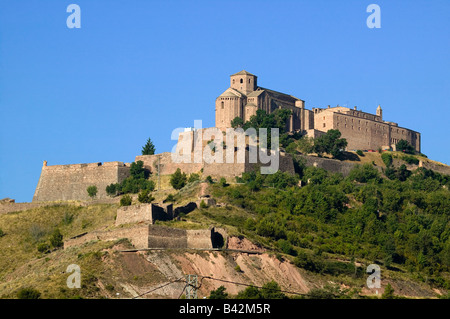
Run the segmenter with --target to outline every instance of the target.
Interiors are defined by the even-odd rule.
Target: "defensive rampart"
[[[45,160],[41,173],[37,187],[33,198],[33,202],[67,200],[86,200],[90,199],[87,191],[87,187],[94,185],[98,190],[96,198],[101,199],[107,198],[106,190],[106,186],[112,183],[121,183],[130,173],[130,166],[121,162],[92,163],[86,164],[60,165],[48,166]]]
[[[88,242],[97,240],[110,241],[126,238],[131,242],[136,249],[161,248],[167,249],[170,248],[177,248],[188,249],[192,248],[199,249],[203,249],[222,248],[226,240],[226,234],[225,230],[212,227],[208,229],[198,230],[192,230],[180,229],[156,225],[138,225],[133,227],[123,228],[107,231],[97,231],[81,234],[64,242],[64,248],[78,246]]]

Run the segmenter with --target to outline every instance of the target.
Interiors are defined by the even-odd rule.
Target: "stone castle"
[[[222,131],[231,126],[231,121],[238,116],[245,122],[260,109],[270,113],[279,108],[292,110],[292,114],[286,125],[288,131],[301,133],[313,137],[319,136],[331,129],[337,129],[348,142],[347,150],[371,150],[395,148],[395,144],[402,139],[407,140],[420,153],[420,133],[400,126],[396,123],[384,121],[382,117],[382,108],[378,106],[376,115],[342,106],[306,109],[304,101],[293,96],[257,86],[257,76],[246,71],[242,71],[230,76],[230,87],[216,99],[215,105],[216,127]],[[108,198],[105,189],[108,184],[121,182],[130,175],[130,163],[115,162],[48,166],[45,160],[32,202],[67,200],[89,200],[86,188],[95,184],[98,190],[97,199]],[[179,167],[186,174],[202,172],[204,176],[220,177],[235,177],[265,164],[248,162],[248,150],[246,150],[245,163],[208,163],[204,161],[184,163],[173,162],[170,152],[152,155],[137,155],[134,161],[142,161],[146,170],[163,175],[173,174]],[[208,141],[203,140],[199,130],[190,130],[179,134],[176,152],[190,152],[191,159],[195,157],[194,141],[205,147]],[[294,174],[293,158],[282,153],[279,159],[279,169]]]
[[[244,70],[230,76],[230,87],[216,99],[215,108],[216,119],[215,126],[223,130],[231,126],[231,121],[238,116],[245,122],[260,109],[270,114],[278,108],[291,110],[292,114],[286,126],[289,132],[300,132],[312,137],[317,137],[331,129],[337,129],[348,142],[347,150],[364,150],[395,149],[395,145],[400,139],[407,140],[419,153],[421,149],[420,142],[420,133],[400,126],[396,123],[383,120],[381,105],[376,110],[376,114],[367,113],[357,109],[357,107],[351,108],[341,106],[321,108],[306,109],[304,101],[293,96],[257,86],[257,76]]]

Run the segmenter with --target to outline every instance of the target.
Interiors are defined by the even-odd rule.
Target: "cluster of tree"
[[[314,251],[313,255],[298,260],[308,263],[301,267],[317,272],[350,274],[352,270],[344,265],[331,264],[323,257],[322,252],[343,255],[353,258],[362,258],[382,263],[389,268],[395,263],[412,272],[416,272],[434,284],[449,289],[450,283],[443,273],[450,271],[450,176],[441,174],[422,168],[404,173],[401,167],[397,176],[393,179],[385,178],[373,165],[368,164],[355,167],[345,179],[341,174],[332,174],[320,168],[312,167],[302,167],[302,173],[294,177],[288,177],[281,173],[263,176],[257,173],[245,173],[237,181],[243,184],[225,188],[214,184],[214,196],[227,198],[227,201],[250,212],[252,217],[244,221],[240,220],[235,223],[243,233],[253,238],[264,237],[264,244],[269,240],[281,252],[295,256],[304,256],[301,252]],[[306,185],[300,188],[296,186],[300,180]]]
[[[396,143],[396,149],[399,151],[401,151],[408,154],[415,154],[415,148],[407,141],[402,139]]]
[[[261,288],[253,286],[249,286],[245,289],[241,291],[237,294],[234,299],[287,299],[287,296],[282,292],[280,287],[278,283],[274,281],[271,281],[263,285]],[[226,299],[231,297],[226,293],[226,289],[224,286],[220,286],[219,288],[210,292],[209,299]]]

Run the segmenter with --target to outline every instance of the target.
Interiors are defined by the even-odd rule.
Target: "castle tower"
[[[382,110],[380,105],[379,104],[376,110],[376,115],[380,117],[380,120],[382,120]]]
[[[248,94],[256,89],[257,85],[257,76],[254,75],[244,70],[230,76],[230,87],[239,91],[247,95]]]

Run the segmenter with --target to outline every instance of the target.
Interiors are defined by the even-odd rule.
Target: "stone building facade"
[[[402,139],[408,141],[419,153],[421,149],[420,140],[420,133],[400,126],[396,123],[383,120],[381,106],[379,105],[375,114],[364,112],[356,108],[352,109],[340,106],[324,108],[313,108],[315,129],[319,131],[325,132],[331,129],[336,129],[340,131],[343,138],[346,138],[348,143],[347,150],[377,150],[378,148],[385,149],[391,148],[395,150],[396,143]]]
[[[312,137],[317,137],[331,129],[338,129],[348,142],[347,150],[365,150],[382,148],[383,149],[391,148],[395,150],[395,144],[402,139],[407,140],[419,153],[421,149],[420,140],[420,133],[400,126],[396,123],[383,120],[381,105],[378,107],[375,114],[340,106],[334,107],[305,109],[305,101],[290,95],[267,89],[257,85],[257,76],[244,70],[230,76],[230,87],[217,98],[215,104],[216,126],[222,130],[231,127],[231,121],[238,116],[245,122],[249,120],[251,116],[256,114],[256,110],[260,109],[269,114],[279,108],[292,110],[292,115],[286,124],[289,132],[301,132]]]

